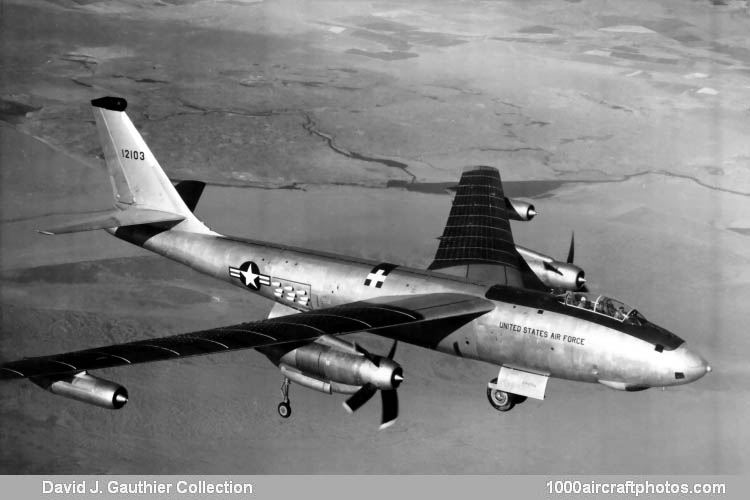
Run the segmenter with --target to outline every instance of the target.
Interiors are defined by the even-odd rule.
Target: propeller
[[[560,262],[554,261],[543,261],[543,265],[545,270],[556,273],[561,276],[565,276],[558,266]],[[572,233],[570,245],[566,263],[573,265],[575,250],[574,233]],[[585,286],[586,281],[583,274],[579,274],[576,279],[576,285],[581,292],[588,292],[588,288]]]
[[[395,353],[397,346],[398,341],[396,340],[394,340],[394,342],[389,351],[388,356],[387,354],[387,359],[393,359],[395,355]]]
[[[571,237],[571,241],[570,245],[567,259],[567,263],[573,264],[574,260],[575,249],[574,236],[574,232],[572,232]],[[579,289],[583,292],[587,292],[589,291],[587,287],[585,278],[580,278],[581,285]]]
[[[381,390],[382,408],[382,416],[380,430],[384,429],[392,425],[396,420],[398,416],[398,397],[395,387],[403,381],[403,376],[399,373],[394,373],[393,378],[394,389],[386,390]],[[366,383],[354,394],[343,403],[344,408],[350,413],[355,412],[372,398],[379,388],[370,383]],[[379,367],[382,359],[387,359],[392,360],[395,354],[398,342],[396,339],[385,358],[372,354],[360,346],[355,343],[355,349],[372,362]]]
[[[570,264],[572,264],[574,260],[575,247],[574,238],[574,232],[572,232],[571,239],[568,256],[566,262]]]
[[[349,412],[352,413],[357,410],[371,399],[377,391],[377,387],[372,384],[368,383],[360,388],[356,393],[346,400],[344,404],[345,409]]]

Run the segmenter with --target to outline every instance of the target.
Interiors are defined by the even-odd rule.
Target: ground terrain
[[[490,409],[483,392],[497,368],[401,345],[397,357],[406,372],[399,422],[385,432],[376,432],[380,405],[375,401],[353,417],[341,410],[341,398],[292,388],[293,418],[284,422],[275,415],[281,377],[275,368],[253,351],[101,372],[129,388],[131,403],[116,413],[49,395],[28,382],[0,384],[0,473],[584,473],[655,474],[748,473],[749,430],[747,305],[750,301],[750,27],[747,2],[441,1],[34,1],[3,1],[0,27],[0,358],[7,360],[239,322],[266,315],[271,304],[99,233],[44,237],[34,231],[112,204],[88,100],[107,94],[128,98],[130,115],[170,177],[210,183],[196,213],[216,231],[424,267],[431,261],[452,199],[445,190],[467,165],[498,166],[508,195],[531,199],[541,214],[530,223],[512,223],[516,242],[563,259],[572,230],[577,242],[576,261],[585,268],[591,287],[633,304],[649,318],[680,335],[711,362],[714,372],[692,385],[630,394],[590,385],[551,380],[545,402],[529,401],[506,415]],[[374,351],[388,349],[381,339],[360,337]]]

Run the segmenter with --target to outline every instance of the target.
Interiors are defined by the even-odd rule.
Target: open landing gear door
[[[507,393],[543,400],[545,395],[547,381],[549,377],[545,375],[524,371],[503,366],[500,370],[498,376],[496,383],[491,382],[487,385],[489,389],[503,391]]]

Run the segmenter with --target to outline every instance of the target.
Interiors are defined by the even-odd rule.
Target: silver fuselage
[[[688,383],[704,375],[708,369],[705,360],[687,349],[684,341],[651,323],[644,324],[639,330],[591,311],[582,312],[559,303],[552,295],[533,291],[470,282],[437,272],[395,267],[384,277],[370,275],[382,263],[262,242],[207,234],[198,234],[176,230],[155,230],[145,225],[118,229],[114,234],[120,238],[281,304],[300,310],[323,308],[381,296],[454,292],[484,297],[493,301],[495,309],[448,333],[435,343],[435,334],[421,336],[419,328],[398,334],[398,340],[459,356],[564,379],[600,383],[616,389],[631,390]],[[229,271],[251,261],[266,279],[248,285]]]

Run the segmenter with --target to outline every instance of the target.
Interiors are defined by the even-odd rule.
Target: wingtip
[[[51,236],[55,235],[55,233],[48,230],[37,229],[36,231],[37,233],[49,236]]]
[[[346,413],[353,414],[354,412],[351,407],[348,406],[347,402],[343,402],[342,404],[343,408],[348,412]]]

